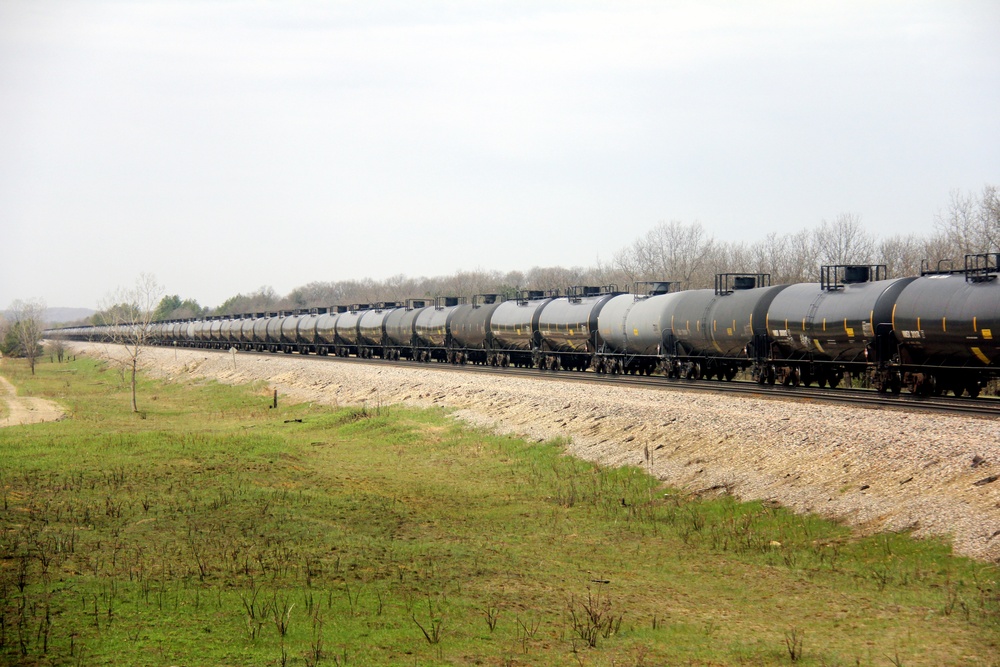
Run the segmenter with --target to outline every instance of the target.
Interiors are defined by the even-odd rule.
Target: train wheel
[[[981,392],[981,388],[980,384],[978,380],[973,380],[967,385],[966,390],[971,398],[978,398]]]

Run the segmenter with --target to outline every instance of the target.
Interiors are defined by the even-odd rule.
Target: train
[[[765,385],[839,387],[846,378],[882,393],[901,393],[978,397],[1000,370],[1000,253],[966,255],[964,268],[922,268],[919,276],[888,278],[884,265],[842,264],[821,266],[819,282],[772,285],[768,274],[717,273],[714,288],[682,290],[672,281],[637,282],[625,291],[613,286],[573,286],[561,292],[523,290],[508,298],[495,294],[437,298],[152,322],[144,331],[146,340],[155,345],[244,350],[528,368],[731,381],[739,376]],[[46,330],[46,337],[93,341],[115,339],[116,327],[99,325]]]

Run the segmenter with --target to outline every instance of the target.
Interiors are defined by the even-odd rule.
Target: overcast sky
[[[41,297],[51,306],[95,307],[111,292],[149,271],[171,292],[210,306],[268,284],[281,294],[311,281],[447,274],[460,269],[526,270],[534,266],[587,266],[606,259],[663,220],[698,221],[719,240],[760,240],[769,232],[798,231],[850,211],[875,234],[930,233],[951,192],[1000,182],[1000,1],[805,2],[447,1],[353,2],[0,0],[0,308],[17,298]]]

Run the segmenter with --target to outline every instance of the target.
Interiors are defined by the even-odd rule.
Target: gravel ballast
[[[406,404],[419,407],[442,406],[470,424],[533,439],[566,438],[568,453],[603,464],[647,466],[645,452],[650,451],[649,470],[666,484],[693,492],[725,490],[742,499],[768,499],[800,512],[813,512],[848,523],[862,532],[911,530],[918,536],[948,536],[957,553],[1000,564],[1000,479],[985,481],[1000,474],[1000,430],[995,419],[934,415],[892,410],[870,410],[777,399],[735,398],[698,392],[643,390],[472,373],[454,373],[433,364],[416,370],[387,363],[326,362],[299,356],[265,356],[202,350],[149,348],[142,351],[141,365],[151,375],[175,382],[207,377],[230,385],[264,381],[287,399],[336,405]],[[96,356],[121,358],[122,350],[108,345],[73,343],[74,349]]]

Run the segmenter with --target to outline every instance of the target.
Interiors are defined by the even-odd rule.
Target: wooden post
[[[276,409],[278,406],[278,391],[275,387],[273,394],[273,405],[272,407]]]

